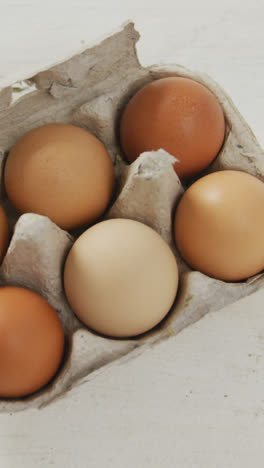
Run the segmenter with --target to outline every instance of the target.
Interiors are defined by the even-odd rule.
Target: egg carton
[[[1,202],[7,213],[10,225],[14,228],[11,242],[0,269],[0,284],[27,287],[45,297],[58,313],[62,322],[66,337],[66,347],[62,365],[54,379],[44,388],[33,395],[16,400],[0,399],[0,412],[12,412],[31,407],[43,407],[79,383],[82,378],[126,355],[132,356],[142,352],[153,344],[176,334],[205,315],[256,291],[264,286],[264,276],[260,274],[241,283],[228,283],[208,277],[197,271],[192,271],[180,257],[173,241],[172,221],[176,205],[184,190],[179,179],[172,167],[173,157],[162,149],[144,153],[131,165],[127,165],[122,158],[118,130],[121,113],[129,99],[139,88],[155,79],[170,76],[182,76],[194,79],[208,87],[219,100],[224,111],[226,122],[225,140],[220,153],[206,172],[229,169],[246,171],[264,181],[264,153],[251,130],[230,99],[218,84],[205,74],[195,73],[179,65],[142,67],[137,57],[136,46],[139,35],[132,23],[127,23],[117,32],[100,43],[65,61],[28,79],[7,87],[0,92],[0,138]],[[66,256],[79,232],[67,233],[46,217],[30,213],[19,216],[7,200],[3,182],[3,170],[8,151],[21,136],[33,128],[53,122],[71,123],[89,130],[104,143],[114,162],[117,180],[116,195],[104,218],[128,218],[140,221],[155,229],[171,247],[177,259],[181,277],[178,295],[170,313],[157,327],[141,336],[131,339],[113,339],[102,337],[84,327],[74,314],[67,303],[63,290],[62,273]]]

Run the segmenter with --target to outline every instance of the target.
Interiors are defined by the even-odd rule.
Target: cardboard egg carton
[[[204,74],[198,74],[177,65],[142,67],[138,60],[135,46],[139,36],[132,23],[128,23],[119,31],[95,46],[50,69],[43,71],[28,79],[3,89],[0,94],[0,146],[2,182],[1,187],[1,203],[5,209],[14,232],[6,255],[0,269],[0,285],[17,285],[29,288],[45,297],[58,313],[62,321],[66,337],[66,346],[64,360],[57,375],[50,384],[32,396],[16,400],[0,400],[0,411],[12,412],[31,407],[40,408],[63,394],[82,378],[126,355],[132,356],[143,351],[154,343],[176,334],[205,315],[254,292],[264,286],[264,278],[262,274],[241,283],[228,283],[208,277],[200,272],[190,270],[178,254],[173,238],[172,222],[176,204],[184,190],[172,166],[173,158],[162,149],[144,153],[130,166],[123,161],[119,141],[118,128],[121,113],[129,98],[141,87],[152,80],[168,76],[182,76],[194,79],[208,87],[217,97],[224,110],[226,122],[225,142],[219,154],[207,171],[230,169],[242,170],[264,180],[264,154],[251,130],[230,99],[217,83]],[[117,191],[113,202],[105,215],[105,219],[117,217],[136,219],[152,227],[162,236],[171,247],[177,259],[181,276],[179,292],[174,306],[166,318],[154,329],[138,338],[120,340],[102,337],[84,327],[75,316],[67,303],[63,290],[62,275],[65,258],[74,241],[74,235],[62,230],[46,217],[30,213],[19,216],[7,200],[3,184],[3,171],[6,157],[11,146],[25,133],[35,127],[54,122],[71,123],[89,130],[103,142],[110,154],[115,165],[117,180]]]

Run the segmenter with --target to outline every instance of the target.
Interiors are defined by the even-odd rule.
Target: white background
[[[125,468],[129,467],[234,468],[263,467],[264,401],[264,341],[263,292],[233,307],[209,316],[184,332],[135,359],[118,364],[113,368],[92,377],[61,400],[39,411],[33,410],[20,414],[0,415],[0,468],[35,468],[53,466],[57,468]],[[74,1],[50,0],[0,0],[0,85],[11,84],[14,80],[28,77],[37,71],[66,58],[107,35],[129,19],[134,20],[141,37],[138,46],[139,58],[144,65],[155,63],[179,63],[195,70],[207,72],[227,91],[257,136],[260,143],[264,146],[264,5],[263,0],[198,0],[130,0],[78,0]]]
[[[111,32],[129,19],[134,20],[141,37],[138,47],[139,57],[143,64],[162,63],[179,63],[195,70],[205,71],[218,81],[231,96],[238,107],[259,138],[260,142],[264,142],[262,119],[262,110],[264,106],[263,78],[264,68],[264,55],[263,51],[264,37],[263,19],[264,11],[263,0],[180,0],[44,0],[0,0],[1,13],[0,42],[0,83],[18,77],[27,77],[36,71],[65,58]]]

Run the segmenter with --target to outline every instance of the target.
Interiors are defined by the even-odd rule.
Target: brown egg
[[[264,184],[256,178],[244,172],[227,170],[213,173],[198,180],[185,192],[177,208],[175,216],[175,241],[184,259],[195,269],[215,278],[230,281],[242,280],[254,275],[264,269],[264,218],[263,214],[264,204]]]
[[[0,265],[6,252],[8,246],[9,236],[9,227],[7,218],[5,213],[2,207],[0,205]]]
[[[196,175],[209,165],[217,155],[223,142],[225,133],[225,123],[223,111],[216,97],[204,86],[193,80],[181,77],[169,77],[153,81],[139,90],[128,103],[121,118],[120,134],[122,147],[127,158],[132,162],[144,151],[164,149],[179,160],[174,166],[176,171],[180,178],[186,178]]]
[[[7,286],[0,288],[0,397],[21,397],[32,393],[38,390],[49,382],[56,372],[61,362],[64,349],[64,332],[56,311],[49,305],[47,301],[37,294],[29,290],[18,287]]]
[[[62,228],[69,230],[86,224],[90,224],[103,214],[112,196],[114,184],[114,171],[112,162],[108,153],[102,143],[88,131],[72,125],[60,124],[50,124],[32,130],[23,136],[10,151],[5,168],[5,184],[8,197],[19,213],[32,212],[47,216]]]
[[[149,330],[159,323],[170,310],[176,295],[178,284],[178,269],[174,255],[164,240],[151,228],[141,223],[126,219],[112,219],[97,224],[89,229],[79,237],[73,246],[67,258],[64,273],[64,283],[66,295],[73,310],[84,324],[102,334],[115,337],[126,337],[138,335]]]

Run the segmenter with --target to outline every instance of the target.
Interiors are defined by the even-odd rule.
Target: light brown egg
[[[216,156],[222,145],[225,133],[225,121],[223,111],[220,104],[214,95],[204,86],[193,80],[181,77],[169,77],[153,81],[142,88],[134,95],[128,103],[121,118],[120,132],[121,142],[124,152],[129,161],[134,161],[143,151],[156,150],[162,148],[178,159],[174,167],[180,178],[186,178],[196,175],[208,166]]]
[[[105,335],[116,337],[125,337],[134,336],[148,331],[160,322],[170,310],[176,295],[178,284],[178,269],[174,255],[164,240],[151,228],[141,223],[126,219],[112,219],[97,224],[82,234],[73,246],[67,258],[64,273],[64,283],[66,295],[73,310],[83,323],[94,330]]]
[[[264,269],[264,185],[260,180],[244,172],[227,170],[213,173],[198,180],[185,192],[176,210],[174,228],[176,244],[187,263],[195,269],[215,278],[230,281],[242,280],[254,275]]]
[[[19,287],[7,286],[0,288],[0,397],[12,398],[25,396],[38,390],[49,382],[58,369],[62,359],[64,348],[64,335],[63,328],[56,312],[41,296],[29,290]]]
[[[7,249],[8,245],[10,231],[9,230],[9,226],[8,222],[7,217],[3,208],[0,205],[0,265],[2,261]]]
[[[5,169],[5,184],[8,197],[19,213],[32,212],[47,216],[59,226],[68,230],[90,224],[103,214],[113,194],[114,182],[114,171],[112,162],[108,153],[102,143],[94,136],[86,130],[72,125],[60,124],[50,124],[32,130],[23,136],[9,152]]]

